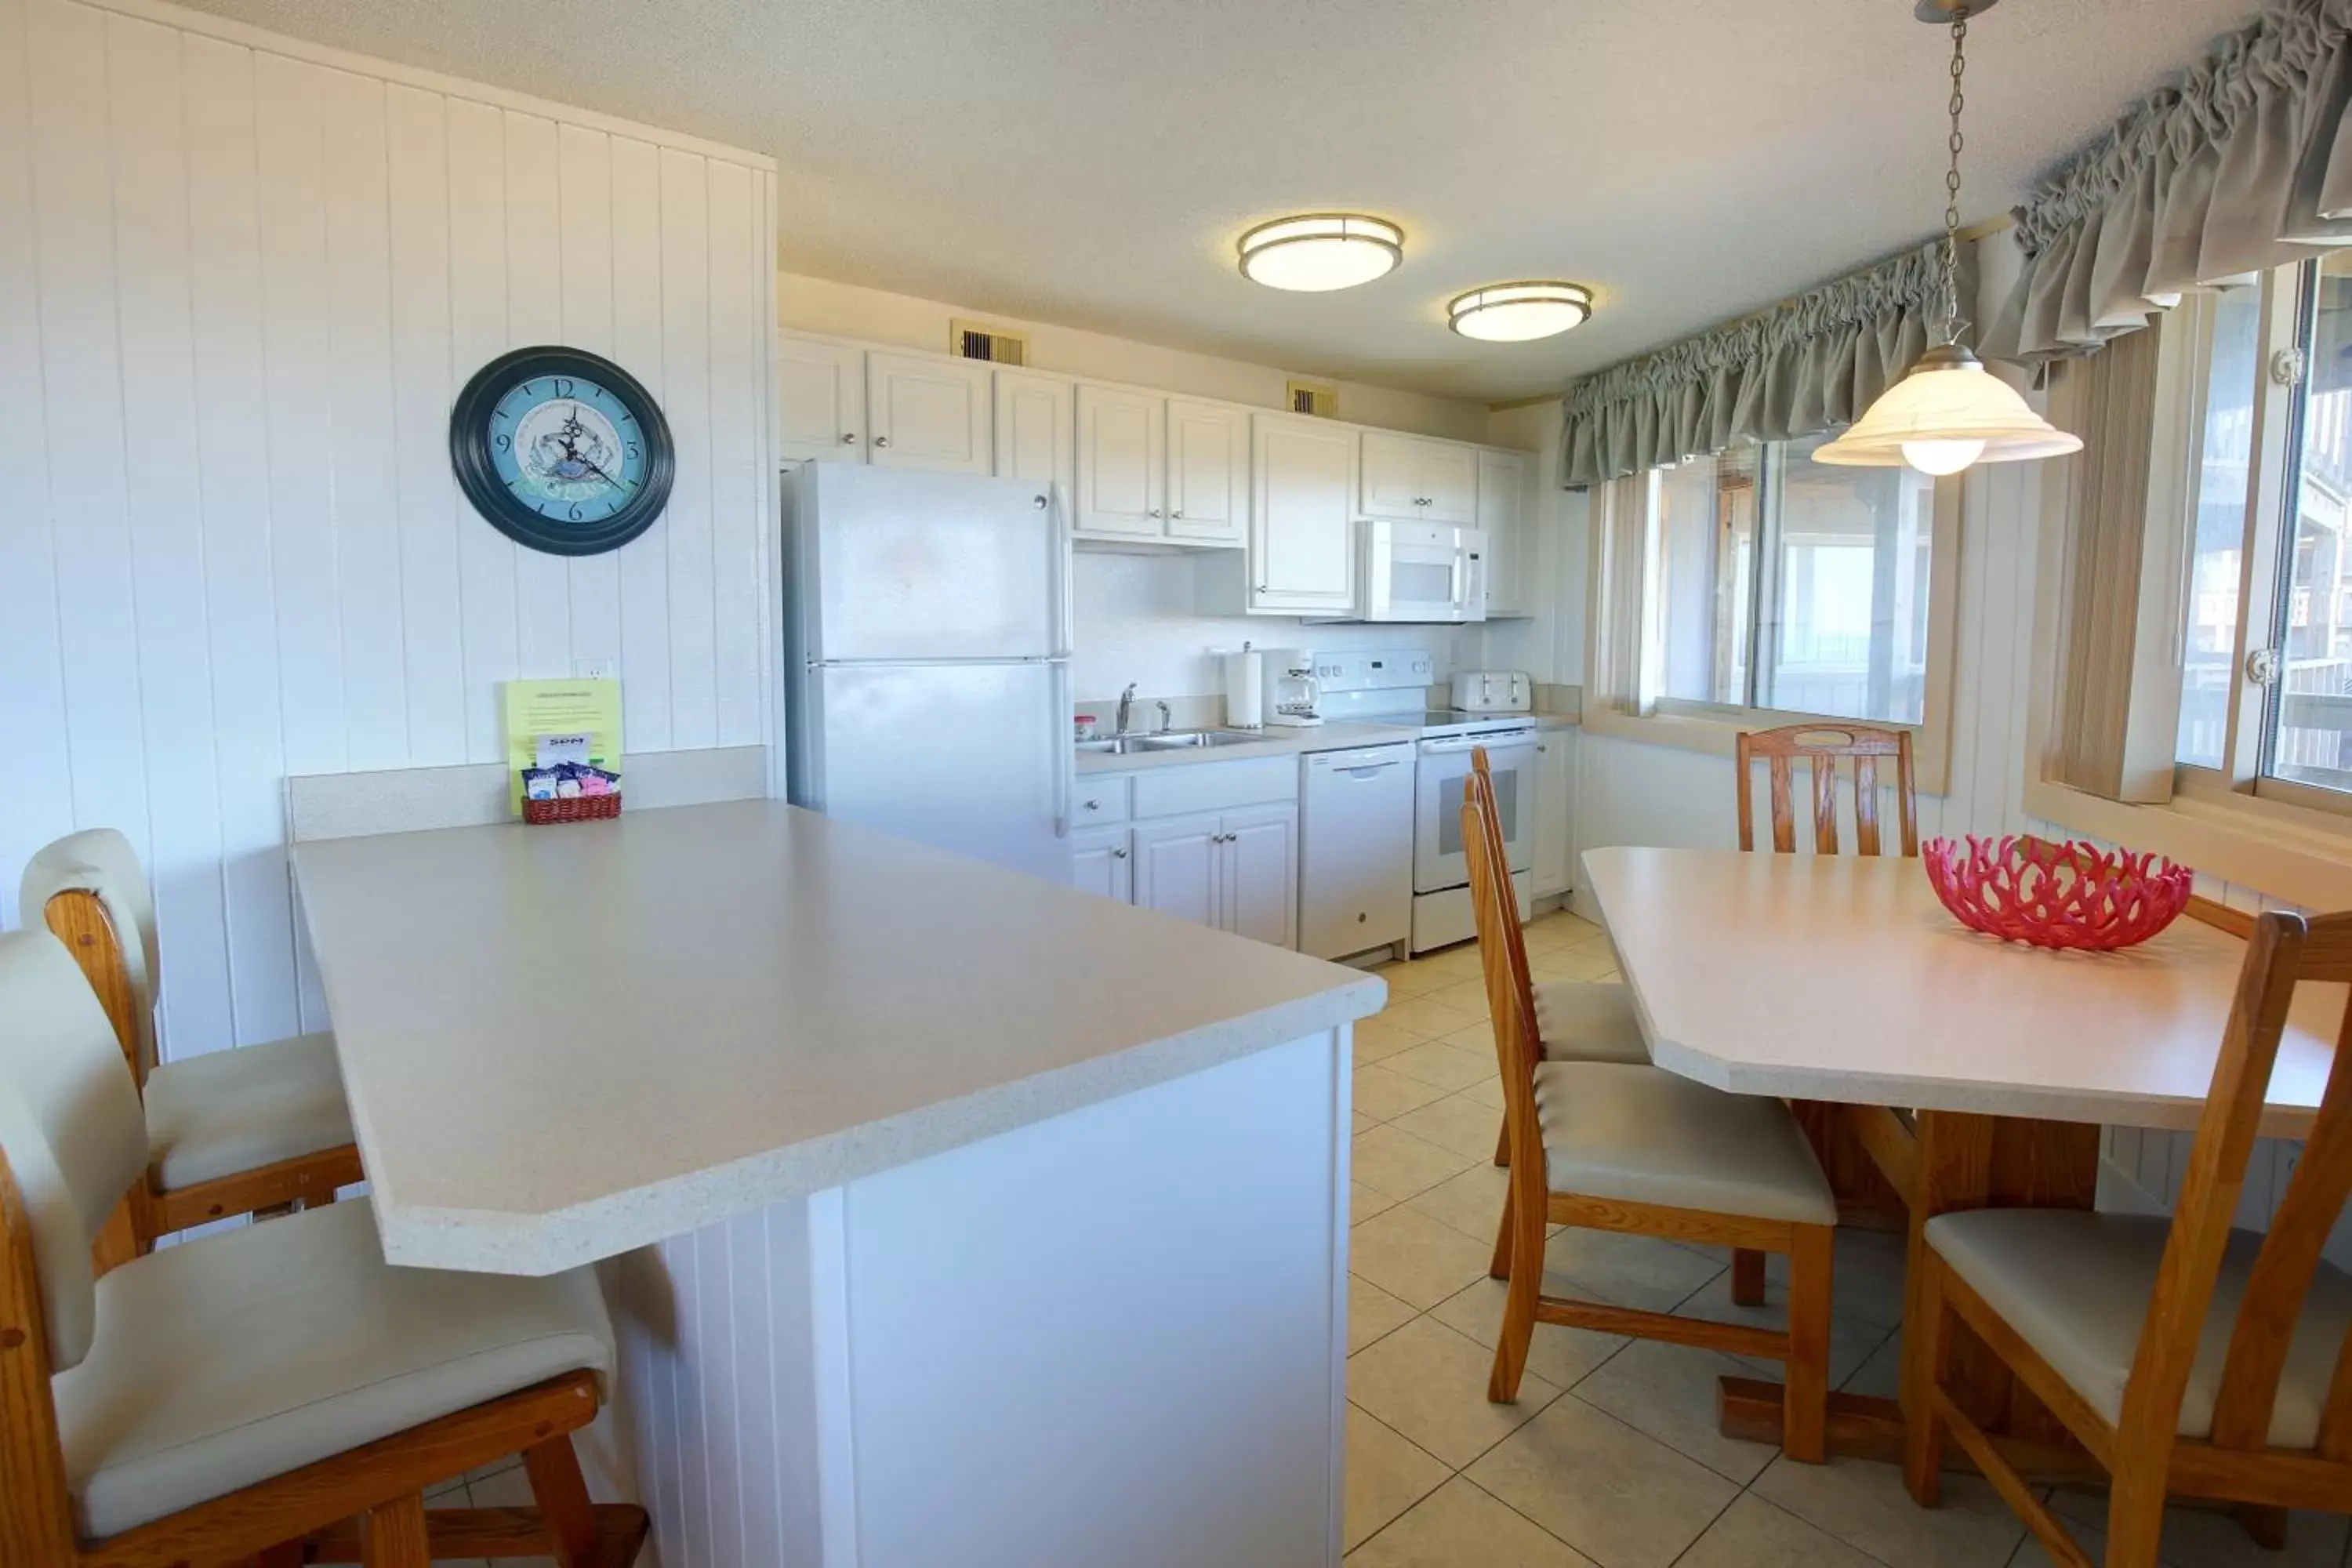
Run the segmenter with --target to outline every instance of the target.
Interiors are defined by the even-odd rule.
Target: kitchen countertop
[[[1317,727],[1268,729],[1264,739],[1225,746],[1181,748],[1121,755],[1080,751],[1076,753],[1076,773],[1081,776],[1155,770],[1164,767],[1299,754],[1418,740],[1418,729],[1387,724],[1328,722]]]
[[[540,1275],[616,1254],[1347,1024],[1385,1005],[1381,979],[766,800],[626,813],[617,820],[536,828],[509,825],[305,842],[294,863],[386,1258],[394,1264]]]

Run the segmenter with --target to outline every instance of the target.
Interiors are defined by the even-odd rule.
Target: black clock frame
[[[452,406],[449,439],[452,464],[461,489],[477,510],[499,531],[526,547],[561,556],[586,556],[616,550],[648,530],[665,508],[677,469],[673,439],[663,412],[641,383],[614,363],[585,351],[552,344],[517,349],[488,363],[470,378]],[[575,524],[545,516],[513,495],[498,475],[490,446],[489,416],[500,399],[516,385],[541,379],[569,377],[593,381],[614,394],[634,419],[646,443],[646,477],[630,503],[597,523]]]

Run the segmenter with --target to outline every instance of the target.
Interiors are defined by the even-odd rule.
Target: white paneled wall
[[[260,34],[142,0],[0,0],[0,921],[14,924],[16,871],[37,845],[77,827],[110,825],[131,834],[156,879],[162,923],[165,1050],[177,1056],[325,1026],[300,952],[282,846],[285,775],[498,760],[497,682],[618,661],[629,751],[740,745],[769,739],[772,546],[768,352],[773,338],[774,170],[766,160]],[[457,388],[499,353],[558,342],[616,358],[664,404],[678,444],[678,480],[664,519],[620,552],[572,561],[518,548],[471,511],[451,480],[446,426]]]

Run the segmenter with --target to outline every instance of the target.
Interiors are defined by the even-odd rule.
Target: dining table
[[[2056,952],[1974,932],[1945,910],[1917,858],[1770,854],[1697,848],[1611,847],[1585,851],[1586,889],[1599,909],[1657,1067],[1729,1092],[1781,1097],[1799,1108],[1843,1202],[1864,1205],[1854,1177],[1891,1200],[1885,1220],[1908,1233],[1906,1328],[1917,1323],[1922,1226],[1937,1213],[1990,1206],[2093,1207],[2097,1200],[2103,1128],[2194,1130],[2216,1065],[2252,916],[2200,899],[2153,940],[2118,952]],[[1961,1344],[1946,1387],[2023,1471],[2053,1479],[2083,1473],[2088,1461],[1990,1352]],[[2347,996],[2340,984],[2299,987],[2268,1090],[2260,1132],[2286,1140],[2307,1135],[2323,1093]],[[1833,1392],[1827,1424],[1832,1452],[1899,1460],[1906,1415],[1925,1398],[1924,1332],[1905,1333],[1900,1400]],[[1778,1444],[1782,1386],[1767,1379],[1724,1377],[1719,1418],[1725,1435]]]

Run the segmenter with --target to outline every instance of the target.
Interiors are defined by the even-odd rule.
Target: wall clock
[[[520,348],[488,363],[468,381],[453,407],[450,430],[451,458],[462,490],[486,521],[522,545],[558,555],[588,555],[614,550],[649,529],[666,503],[676,468],[672,439],[662,412],[640,383],[615,363],[583,351],[554,346]]]

